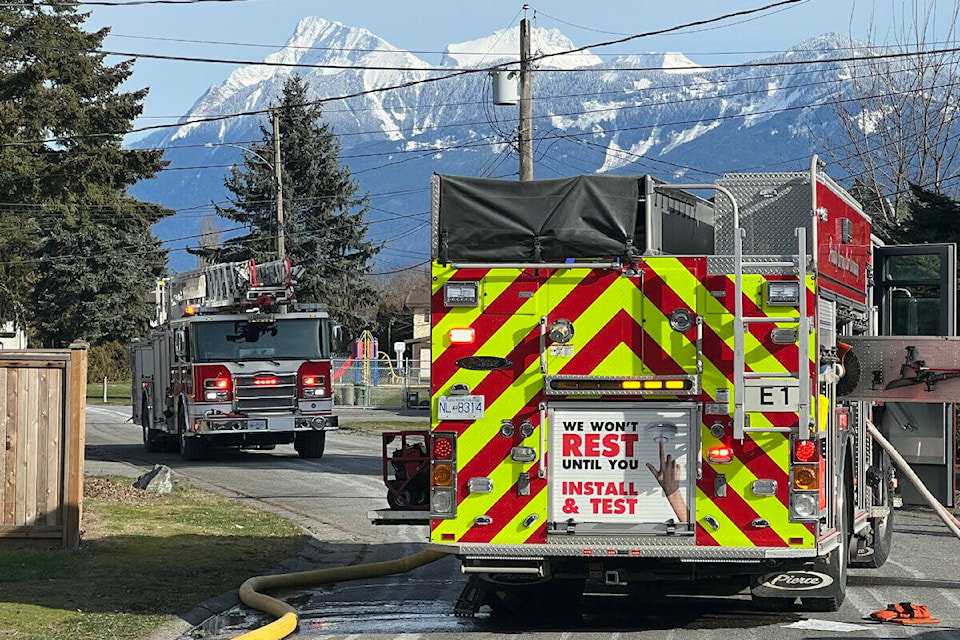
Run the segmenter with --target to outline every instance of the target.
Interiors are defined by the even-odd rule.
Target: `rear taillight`
[[[817,462],[819,459],[819,445],[817,440],[796,440],[794,444],[794,461],[798,463],[806,463]]]
[[[451,432],[434,432],[431,437],[430,449],[431,453],[431,492],[430,496],[431,518],[453,518],[456,513],[457,497],[456,480],[456,434]]]
[[[209,402],[228,402],[232,400],[233,390],[233,385],[231,373],[224,365],[196,365],[194,379],[196,383],[195,395],[196,401]]]
[[[305,400],[309,400],[330,397],[330,390],[329,386],[330,376],[330,367],[328,362],[305,362],[299,367],[297,381],[298,397]]]
[[[792,441],[790,510],[792,520],[807,521],[818,519],[826,504],[824,476],[824,462],[821,450],[822,441],[817,439],[797,440]]]

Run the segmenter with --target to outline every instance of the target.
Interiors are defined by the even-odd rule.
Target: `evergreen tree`
[[[142,110],[146,90],[119,93],[118,88],[132,74],[132,60],[108,67],[98,51],[108,30],[89,33],[81,29],[87,17],[71,5],[27,2],[0,7],[0,162],[0,261],[5,271],[0,274],[8,288],[0,295],[0,312],[6,320],[12,310],[23,309],[34,331],[34,341],[49,347],[60,347],[79,337],[95,343],[127,339],[142,332],[152,312],[145,299],[165,267],[165,258],[150,226],[170,212],[154,204],[139,202],[127,195],[127,188],[140,179],[152,177],[163,165],[162,152],[126,150],[121,147],[122,137]]]
[[[960,202],[941,194],[911,183],[910,188],[914,198],[909,204],[910,215],[901,239],[903,242],[916,243],[960,243]]]
[[[278,108],[281,155],[281,167],[286,253],[293,264],[305,267],[296,292],[301,302],[321,302],[329,305],[331,316],[345,328],[352,338],[371,323],[364,317],[377,303],[376,291],[366,277],[370,261],[380,248],[367,239],[368,225],[365,216],[369,208],[367,195],[358,195],[358,185],[353,181],[349,168],[339,163],[340,144],[328,124],[323,122],[321,106],[308,103],[308,85],[302,77],[294,75],[286,81]],[[262,141],[251,145],[241,167],[234,167],[224,184],[233,195],[231,208],[218,208],[219,215],[249,227],[249,234],[228,240],[216,256],[219,262],[250,259],[261,261],[277,259],[276,183],[274,177],[274,134],[271,125],[261,125]]]

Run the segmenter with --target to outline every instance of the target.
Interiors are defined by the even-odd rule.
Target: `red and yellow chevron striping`
[[[790,439],[784,432],[750,431],[741,442],[731,439],[729,410],[717,411],[716,406],[729,406],[734,371],[733,276],[708,274],[707,258],[651,257],[636,265],[636,270],[571,268],[557,269],[457,269],[434,264],[432,371],[433,396],[447,395],[455,383],[484,398],[484,416],[475,420],[437,420],[434,408],[434,428],[457,433],[457,512],[455,518],[432,521],[431,540],[441,543],[484,543],[512,545],[547,542],[548,523],[565,520],[561,514],[550,514],[551,450],[531,462],[515,462],[510,456],[515,447],[539,448],[550,441],[544,406],[643,406],[651,401],[695,408],[701,424],[691,431],[689,463],[700,471],[686,470],[692,480],[690,513],[695,519],[695,544],[704,546],[755,547],[813,546],[815,542],[810,526],[789,521]],[[583,393],[576,396],[551,396],[546,387],[547,377],[556,375],[591,380],[652,377],[697,376],[699,395],[668,393],[660,395]],[[772,336],[776,323],[752,324],[744,343],[749,371],[783,375],[798,370],[798,344],[774,344]],[[797,317],[797,308],[765,307],[762,294],[765,281],[775,276],[745,275],[743,283],[743,308],[751,316]],[[446,282],[477,282],[479,299],[477,306],[444,307],[443,289]],[[797,423],[797,412],[751,413],[751,426],[773,428]],[[576,328],[572,341],[556,347],[545,337],[546,325],[562,317]],[[488,370],[468,369],[457,363],[471,356],[490,356],[509,360],[507,368]],[[670,327],[670,315],[681,308],[700,321],[682,332]],[[712,463],[705,452],[721,444],[733,450],[731,462]],[[459,328],[473,328],[474,338],[470,344],[451,344],[447,332]],[[469,493],[469,478],[489,478],[493,488],[490,493]],[[810,277],[805,285],[809,309],[814,309],[815,282]],[[525,438],[517,427],[527,420],[534,432]],[[514,427],[508,436],[500,432],[505,421]],[[814,371],[815,351],[811,348],[809,371]],[[758,482],[775,490],[755,491]]]

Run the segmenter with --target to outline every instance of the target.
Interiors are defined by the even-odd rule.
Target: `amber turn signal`
[[[819,470],[818,466],[806,465],[796,465],[793,469],[793,488],[797,490],[819,490]]]

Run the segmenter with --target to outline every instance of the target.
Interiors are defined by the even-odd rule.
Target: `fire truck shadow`
[[[801,615],[791,612],[766,612],[754,610],[749,599],[731,597],[673,596],[641,601],[633,598],[584,596],[579,610],[571,610],[559,615],[557,611],[528,612],[522,614],[493,612],[479,623],[489,631],[567,631],[573,629],[583,632],[598,632],[602,633],[644,630],[676,630],[750,629],[792,623],[802,619]]]
[[[88,444],[85,448],[85,459],[112,462],[124,462],[149,467],[156,464],[164,464],[176,470],[191,467],[232,467],[255,470],[268,469],[272,471],[308,468],[325,473],[356,476],[382,476],[382,464],[380,455],[327,452],[319,459],[304,459],[299,457],[292,445],[278,445],[274,450],[217,448],[211,449],[203,460],[186,462],[174,451],[159,453],[145,453],[140,444]]]
[[[234,465],[239,468],[250,469],[282,469],[309,467],[321,472],[344,475],[382,476],[381,461],[379,456],[359,454],[335,453],[327,453],[320,459],[304,459],[299,457],[291,445],[278,445],[275,450],[253,450],[224,448],[210,450],[208,455],[204,460],[187,464],[208,466],[225,465]]]

